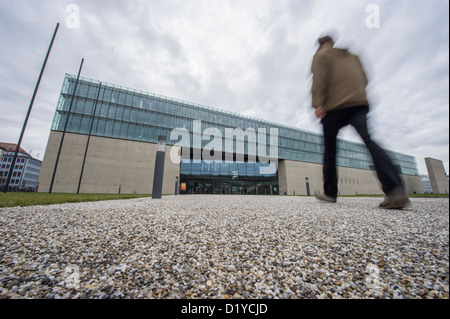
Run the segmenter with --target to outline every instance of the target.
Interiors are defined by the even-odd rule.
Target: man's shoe
[[[323,202],[336,203],[337,201],[338,200],[334,197],[329,196],[325,194],[323,194],[315,193],[315,195],[316,199]]]
[[[379,204],[379,207],[385,209],[399,209],[406,208],[411,206],[411,202],[406,194],[401,194],[397,195],[391,195],[386,197],[383,202]]]

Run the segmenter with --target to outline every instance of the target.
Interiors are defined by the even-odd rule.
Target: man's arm
[[[359,57],[356,56],[356,57],[361,74],[362,72],[364,82],[364,86],[367,87],[368,83],[367,75],[363,66]]]
[[[314,57],[313,62],[311,67],[311,71],[313,75],[313,81],[311,90],[312,96],[312,106],[317,109],[319,106],[323,106],[326,97],[327,83],[327,76],[326,78],[327,69],[326,62],[323,56],[316,54]]]

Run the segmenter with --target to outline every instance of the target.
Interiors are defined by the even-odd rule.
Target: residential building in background
[[[257,194],[308,195],[322,188],[323,139],[321,134],[289,126],[175,99],[81,77],[74,95],[76,76],[66,74],[57,106],[43,162],[39,183],[39,191],[48,192],[51,186],[54,192],[108,193],[152,193],[153,178],[158,136],[167,136],[167,145],[163,186],[163,195],[178,192],[185,194]],[[339,190],[341,195],[370,194],[382,194],[370,156],[364,144],[338,139]],[[408,193],[424,193],[415,157],[387,150],[404,182]],[[262,152],[270,161],[261,161],[261,141],[265,139],[267,146]],[[179,156],[179,160],[174,161],[170,154]],[[56,172],[55,166],[58,153],[60,154]],[[218,147],[224,152],[216,153]],[[61,141],[64,133],[64,141],[61,148]],[[227,133],[233,132],[231,138]]]
[[[430,180],[428,176],[423,174],[422,176],[421,174],[421,180],[423,188],[424,193],[427,194],[433,193]]]
[[[34,158],[28,153],[21,148],[20,147],[9,186],[9,190],[32,191],[37,191],[38,182],[42,161]],[[17,145],[18,144],[6,143],[0,143],[0,190],[5,185]]]

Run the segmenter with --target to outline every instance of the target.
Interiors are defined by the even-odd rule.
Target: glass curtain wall
[[[233,162],[219,161],[209,163],[205,161],[196,161],[192,159],[183,159],[181,162],[180,178],[181,193],[194,194],[244,194],[267,195],[275,195],[279,193],[277,171],[274,164],[267,164],[243,162]],[[272,166],[268,171],[261,170],[261,168],[266,168]]]
[[[87,134],[91,129],[92,122],[92,135],[156,143],[158,135],[164,135],[168,137],[167,145],[175,145],[179,140],[170,141],[170,134],[174,128],[184,128],[190,132],[191,145],[193,145],[193,120],[201,120],[201,132],[207,128],[217,128],[223,136],[223,150],[225,150],[225,128],[255,129],[266,129],[267,135],[267,143],[270,144],[270,128],[278,128],[278,158],[289,160],[322,164],[323,146],[321,134],[267,121],[262,120],[179,100],[148,93],[102,82],[101,88],[99,93],[100,82],[92,79],[81,78],[77,87],[77,92],[73,93],[77,76],[66,74],[62,88],[53,123],[52,130],[62,131],[68,117],[67,132]],[[337,162],[339,166],[361,169],[373,170],[373,164],[370,156],[364,144],[339,139],[338,144],[339,148]],[[387,151],[401,174],[419,176],[415,157],[395,152]],[[248,139],[244,138],[244,153],[248,153]],[[211,141],[203,140],[202,148]],[[74,101],[69,115],[69,108],[73,97]]]

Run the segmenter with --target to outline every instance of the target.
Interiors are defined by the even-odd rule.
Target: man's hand
[[[315,110],[315,114],[317,118],[321,119],[326,116],[327,112],[321,107],[323,106],[318,106]]]

